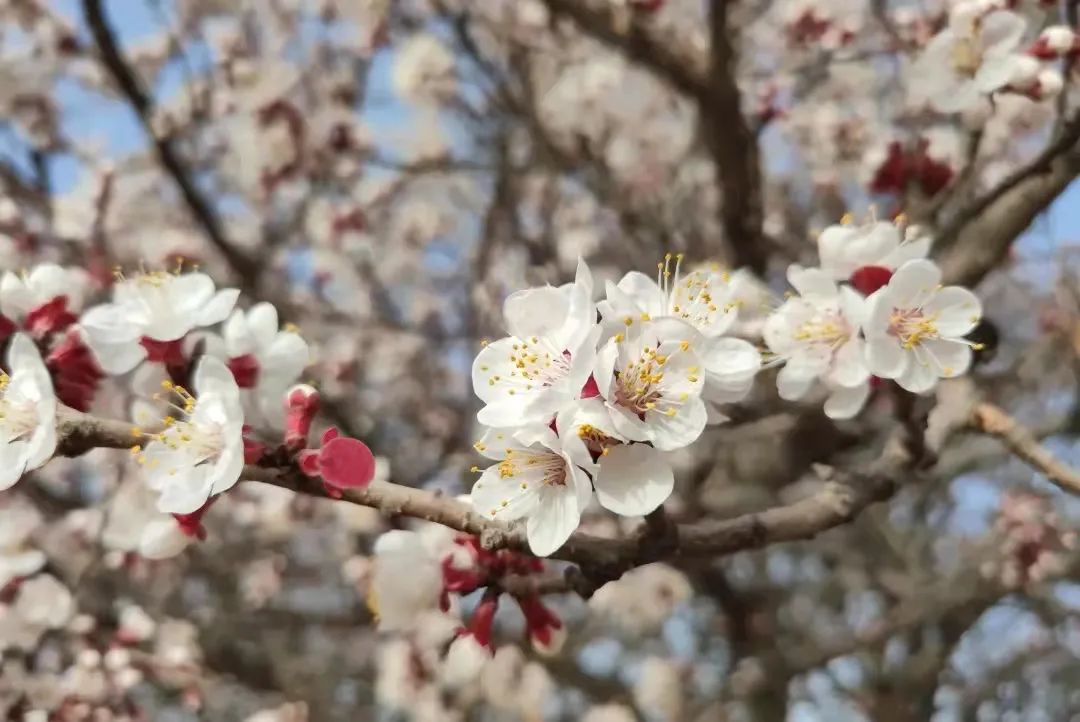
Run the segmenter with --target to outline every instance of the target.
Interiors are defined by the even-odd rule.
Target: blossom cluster
[[[694,443],[709,424],[726,420],[720,405],[743,400],[760,370],[780,366],[776,379],[779,395],[785,400],[800,400],[818,384],[826,390],[825,413],[836,419],[852,418],[864,407],[875,381],[893,380],[904,390],[920,394],[931,390],[938,380],[966,373],[976,344],[965,338],[981,319],[981,303],[969,289],[941,286],[941,270],[926,257],[931,242],[903,224],[873,220],[858,226],[848,219],[821,232],[818,242],[821,267],[790,266],[787,277],[795,291],[763,321],[760,344],[735,335],[742,299],[732,275],[715,266],[682,273],[682,255],[668,255],[658,266],[656,280],[638,272],[627,273],[618,283],[606,282],[603,300],[595,301],[591,269],[580,259],[573,283],[518,291],[506,299],[503,311],[509,335],[485,345],[472,364],[472,386],[484,405],[476,417],[486,429],[474,448],[495,463],[483,470],[470,495],[477,513],[503,521],[523,520],[532,552],[549,556],[566,542],[594,497],[601,507],[623,516],[645,516],[660,507],[674,490],[674,477],[666,454]]]
[[[293,460],[304,474],[321,478],[329,494],[340,496],[342,489],[366,485],[374,475],[374,457],[361,441],[342,437],[335,429],[326,430],[319,449],[307,449],[311,423],[319,407],[318,392],[298,381],[309,361],[308,345],[291,325],[280,328],[277,311],[270,303],[259,303],[246,310],[237,308],[238,289],[216,289],[212,278],[196,270],[142,271],[129,278],[117,269],[109,301],[80,312],[91,282],[78,272],[45,263],[25,275],[6,273],[0,283],[0,328],[9,340],[5,373],[0,372],[0,458],[4,459],[0,488],[10,488],[26,472],[44,465],[56,453],[58,413],[63,404],[84,412],[92,410],[105,377],[132,372],[133,455],[143,470],[148,487],[157,494],[157,510],[172,517],[148,524],[140,547],[149,558],[175,555],[192,538],[203,537],[202,516],[218,496],[238,483],[246,466],[270,456]]]
[[[1055,97],[1065,85],[1061,73],[1051,63],[1065,57],[1074,57],[1077,51],[1075,33],[1066,26],[1049,27],[1025,48],[1027,23],[1022,16],[1006,8],[1007,4],[988,0],[970,0],[952,5],[946,26],[932,38],[911,68],[910,92],[915,103],[924,102],[941,113],[973,112],[987,105],[988,99],[996,93],[1012,93],[1038,100]]]

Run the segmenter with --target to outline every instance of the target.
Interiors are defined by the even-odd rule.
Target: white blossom
[[[77,314],[82,308],[88,284],[87,273],[81,269],[68,269],[52,263],[43,263],[36,266],[28,273],[17,274],[9,271],[4,273],[0,283],[0,311],[10,319],[21,322],[32,312],[53,300],[62,297],[66,299],[65,310]]]
[[[585,472],[572,461],[558,437],[546,425],[522,429],[514,433],[491,430],[475,446],[480,453],[499,462],[487,468],[472,488],[471,501],[477,512],[490,518],[508,521],[526,518],[526,532],[530,548],[536,556],[548,556],[558,549],[578,526],[581,514],[591,498],[592,489]]]
[[[825,405],[825,413],[832,418],[851,418],[861,409],[869,393],[870,372],[864,360],[863,341],[859,334],[864,312],[865,299],[856,291],[847,286],[840,287],[821,269],[792,266],[787,273],[789,281],[799,294],[788,299],[765,323],[764,340],[772,351],[784,364],[777,377],[778,394],[785,400],[798,400],[807,394],[816,380],[824,382],[830,393]]]
[[[145,470],[148,485],[160,494],[157,505],[160,511],[179,514],[191,513],[199,509],[210,497],[228,490],[238,481],[244,465],[243,425],[244,421],[238,388],[230,371],[216,358],[203,356],[194,375],[195,396],[182,387],[170,385],[170,390],[179,400],[174,406],[178,419],[167,418],[165,430],[154,435],[138,458]]]
[[[704,394],[707,399],[719,403],[739,401],[746,395],[761,364],[760,353],[745,340],[724,337],[732,328],[742,304],[739,294],[743,287],[733,282],[733,276],[719,269],[695,270],[683,276],[679,274],[683,254],[676,254],[674,272],[670,269],[672,257],[669,253],[659,267],[656,281],[637,271],[628,272],[616,285],[609,281],[606,285],[606,299],[597,304],[609,334],[620,332],[630,336],[642,324],[666,318],[678,319],[688,324],[701,334],[704,342],[697,344],[696,352],[704,368],[705,387]]]
[[[407,530],[391,530],[379,536],[374,545],[374,569],[369,596],[369,604],[377,615],[379,629],[386,631],[405,631],[413,628],[421,618],[421,613],[438,607],[443,587],[441,555],[447,551],[441,539]]]
[[[299,378],[309,361],[309,349],[307,344],[291,326],[278,330],[278,313],[273,305],[265,302],[254,305],[247,311],[235,310],[225,323],[223,330],[224,344],[230,367],[242,387],[252,388],[255,404],[261,416],[276,428],[281,428],[284,422],[283,399],[285,393]]]
[[[543,287],[517,292],[507,298],[503,310],[510,336],[486,345],[477,356],[472,367],[473,389],[485,405],[476,416],[481,423],[496,428],[506,428],[535,423],[548,423],[562,405],[579,396],[592,370],[600,330],[596,323],[591,274],[584,261],[579,261],[575,282],[562,287]]]
[[[40,570],[46,564],[46,558],[43,552],[29,547],[30,537],[41,525],[43,521],[41,515],[33,505],[17,496],[9,496],[0,508],[0,590],[14,579],[28,576]]]
[[[114,286],[113,301],[90,309],[79,319],[90,347],[104,371],[114,374],[126,373],[147,357],[147,350],[141,341],[170,342],[179,340],[194,329],[219,323],[227,318],[233,309],[239,294],[237,289],[216,290],[210,276],[196,273],[143,272],[131,279],[123,278]]]
[[[1017,52],[1027,26],[1021,16],[1005,10],[995,10],[984,15],[970,3],[965,3],[950,14],[949,24],[931,40],[910,71],[909,80],[914,98],[927,102],[941,113],[953,113],[972,109],[994,92],[1003,88],[1011,82],[1016,72],[1016,66],[1021,57]]]
[[[57,403],[49,373],[35,344],[24,334],[15,334],[8,351],[7,362],[11,374],[0,372],[0,490],[11,488],[28,471],[38,468],[51,458],[57,447],[56,426]]]
[[[848,222],[827,227],[818,237],[819,266],[834,279],[847,280],[859,269],[865,267],[879,267],[892,271],[909,260],[924,258],[929,252],[932,238],[925,236],[906,239],[900,227],[896,224],[882,221],[876,221],[858,225]]]
[[[687,446],[699,437],[707,423],[707,409],[701,397],[705,376],[697,350],[702,338],[695,328],[684,322],[668,317],[629,326],[626,334],[616,334],[598,352],[593,373],[600,395],[604,400],[615,428],[621,436],[631,441],[650,442],[658,449],[671,450]]]
[[[978,323],[982,314],[981,302],[971,291],[958,286],[941,287],[941,270],[929,260],[916,260],[906,264],[896,271],[889,283],[868,298],[863,330],[866,337],[866,360],[871,372],[881,378],[895,379],[902,388],[915,393],[923,393],[933,388],[939,378],[946,378],[965,373],[971,364],[973,344],[964,338]]]
[[[646,444],[630,444],[620,433],[600,396],[574,402],[563,409],[557,417],[556,424],[563,447],[575,464],[589,472],[593,480],[598,502],[607,509],[623,516],[644,516],[660,506],[672,493],[674,486],[673,473],[662,452]]]
[[[395,55],[393,71],[393,82],[395,90],[406,100],[421,103],[443,99],[453,92],[455,84],[455,58],[439,39],[429,33],[420,33],[415,35],[402,45]]]

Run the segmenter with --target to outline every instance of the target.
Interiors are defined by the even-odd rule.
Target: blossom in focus
[[[865,288],[861,278],[854,277],[861,269],[878,269],[876,275],[871,271],[862,271],[867,276],[879,275],[881,282],[887,281],[890,272],[909,260],[923,258],[930,252],[931,239],[926,236],[906,240],[902,230],[897,224],[881,221],[858,225],[847,222],[827,227],[818,237],[819,267],[835,280],[849,280],[865,293],[871,292],[877,288]]]
[[[499,462],[485,469],[471,491],[472,504],[478,513],[492,519],[507,521],[526,518],[526,532],[530,548],[536,556],[548,556],[559,548],[578,526],[581,514],[591,498],[592,488],[584,471],[571,460],[558,437],[546,425],[522,429],[514,433],[491,430],[474,446],[481,454]]]
[[[674,486],[673,472],[660,450],[646,444],[631,444],[619,432],[602,398],[595,397],[574,402],[563,409],[557,417],[556,424],[563,447],[575,464],[589,472],[593,480],[598,502],[608,510],[624,516],[643,516],[658,508],[672,493]]]
[[[1017,52],[1027,25],[1021,16],[1005,10],[995,10],[984,15],[975,3],[965,3],[956,7],[950,15],[949,24],[930,41],[911,69],[909,80],[913,96],[943,113],[957,113],[974,108],[992,93],[1001,89],[1014,80],[1020,56]]]
[[[52,263],[44,263],[34,267],[29,273],[16,274],[10,271],[4,273],[0,283],[0,312],[37,338],[62,330],[77,320],[76,314],[81,310],[88,281],[87,274],[80,269],[67,269]]]
[[[237,289],[216,290],[212,279],[204,273],[172,273],[156,271],[141,273],[130,279],[120,276],[114,289],[112,302],[92,307],[81,317],[80,324],[85,331],[87,341],[103,370],[111,374],[127,373],[145,359],[163,361],[169,358],[171,347],[194,329],[223,322],[232,311],[239,294]]]
[[[224,343],[229,365],[240,388],[252,389],[256,406],[265,419],[277,428],[284,424],[283,396],[299,377],[309,362],[308,344],[290,327],[279,330],[277,309],[271,304],[263,302],[255,305],[247,311],[235,310],[225,323],[223,330]]]
[[[974,329],[982,315],[981,302],[970,290],[958,286],[941,287],[941,270],[929,260],[913,260],[900,267],[887,284],[867,299],[863,329],[866,340],[866,362],[873,375],[894,380],[903,388],[914,393],[923,393],[933,388],[939,379],[964,374],[971,365],[973,343],[964,337]]]
[[[243,415],[238,388],[232,374],[222,362],[212,356],[203,356],[194,375],[195,396],[182,387],[166,382],[165,387],[175,400],[172,404],[176,416],[166,416],[164,430],[152,435],[144,451],[136,446],[137,459],[144,468],[148,485],[160,494],[157,505],[160,511],[176,514],[191,514],[204,505],[210,497],[228,490],[238,481],[244,465]]]
[[[777,376],[777,386],[780,397],[786,400],[797,400],[806,395],[817,380],[821,380],[830,391],[825,404],[825,413],[832,418],[850,418],[860,411],[869,393],[870,372],[865,363],[863,341],[859,334],[865,303],[864,298],[849,286],[839,287],[823,269],[792,266],[788,272],[789,281],[799,294],[788,299],[765,323],[764,340],[771,350],[784,364]]]
[[[736,321],[741,304],[732,275],[718,269],[696,270],[680,275],[682,255],[677,253],[672,271],[672,254],[667,254],[659,265],[656,281],[639,272],[629,272],[616,284],[608,282],[606,286],[606,299],[597,304],[608,333],[632,334],[637,327],[652,320],[676,318],[692,326],[704,339],[696,348],[704,369],[705,386],[704,395],[708,400],[722,403],[738,401],[748,393],[761,364],[760,355],[753,346],[744,340],[724,337]]]
[[[7,364],[11,374],[0,372],[0,490],[12,487],[24,473],[44,465],[52,456],[57,446],[56,427],[57,403],[49,373],[35,344],[24,334],[16,334],[11,342],[7,357]]]
[[[631,441],[650,442],[658,449],[671,450],[687,446],[700,436],[707,422],[707,409],[701,397],[705,376],[697,349],[703,344],[701,335],[689,324],[672,318],[664,318],[640,324],[625,334],[616,334],[598,352],[593,373],[599,393],[606,405],[615,428],[621,436]]]
[[[298,457],[299,466],[302,472],[310,476],[318,476],[322,477],[327,494],[339,498],[343,489],[366,487],[374,477],[376,464],[374,456],[367,445],[357,439],[341,436],[336,427],[330,427],[323,433],[320,450],[304,450]]]
[[[510,336],[489,344],[480,351],[472,365],[472,380],[474,391],[485,404],[476,417],[481,423],[498,429],[534,423],[547,424],[563,404],[579,396],[592,371],[599,331],[594,304],[591,299],[593,285],[590,271],[584,261],[579,261],[575,282],[559,288],[549,286],[520,291],[507,298],[503,310]]]

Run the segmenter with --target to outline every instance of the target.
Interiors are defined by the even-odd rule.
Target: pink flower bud
[[[1063,90],[1064,82],[1062,76],[1057,70],[1051,69],[1046,69],[1039,73],[1036,81],[1035,96],[1037,100],[1043,100],[1056,97]]]
[[[247,464],[254,464],[260,461],[266,453],[266,445],[256,440],[252,439],[248,436],[252,430],[250,425],[243,425],[243,432],[244,462]]]
[[[30,310],[25,318],[24,326],[34,337],[40,339],[50,334],[65,330],[79,319],[67,309],[68,300],[67,296],[58,296],[49,301]]]
[[[86,346],[80,333],[73,329],[49,352],[45,359],[46,365],[52,377],[56,395],[64,403],[70,407],[83,412],[89,411],[101,381],[104,375],[92,353]]]
[[[320,396],[317,390],[307,384],[301,384],[293,387],[286,393],[284,404],[285,410],[285,445],[291,450],[299,450],[306,446],[311,424],[320,407]]]
[[[494,620],[499,604],[499,593],[489,588],[471,616],[466,634],[473,635],[477,642],[487,648],[492,649],[491,643]]]
[[[369,448],[362,442],[353,438],[341,436],[335,427],[330,427],[322,436],[322,447],[318,450],[303,450],[297,457],[298,466],[303,473],[309,476],[321,476],[328,495],[335,498],[341,498],[343,489],[366,487],[374,477],[375,469],[375,459]]]
[[[374,477],[375,459],[367,445],[356,439],[345,437],[331,439],[319,452],[319,471],[325,483],[339,489],[366,487]]]
[[[254,388],[257,384],[259,373],[259,363],[253,354],[246,354],[228,359],[227,366],[232,373],[239,388]]]
[[[196,538],[201,541],[206,539],[206,531],[202,524],[202,518],[213,504],[218,497],[214,496],[209,498],[200,508],[193,512],[186,514],[172,514],[182,533],[187,536],[192,538]]]
[[[1045,28],[1028,52],[1032,56],[1044,60],[1052,60],[1076,51],[1077,37],[1071,28],[1063,25],[1058,25]]]
[[[536,595],[530,596],[517,598],[516,600],[526,620],[526,627],[530,641],[537,652],[545,656],[558,655],[567,637],[565,626],[556,614],[546,607]]]
[[[169,366],[185,366],[187,361],[183,347],[184,340],[162,341],[156,340],[149,337],[143,337],[139,342],[147,352],[147,360]]]
[[[864,266],[855,270],[850,279],[851,284],[861,293],[868,296],[879,289],[888,284],[892,276],[892,271],[887,268],[880,266]]]

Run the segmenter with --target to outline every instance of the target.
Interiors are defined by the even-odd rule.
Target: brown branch
[[[700,100],[700,109],[705,141],[714,160],[723,197],[721,222],[733,255],[733,266],[746,266],[759,274],[765,270],[770,252],[762,232],[763,215],[759,150],[756,136],[743,114],[740,91],[736,80],[737,58],[728,22],[729,3],[725,0],[712,0],[709,20],[711,44],[711,56],[707,95]]]
[[[732,252],[731,265],[746,266],[759,273],[765,269],[770,250],[762,230],[763,217],[760,161],[756,135],[742,112],[741,94],[736,80],[737,58],[728,22],[729,3],[725,0],[713,0],[709,16],[711,51],[708,59],[681,49],[681,44],[656,38],[642,20],[631,12],[627,15],[606,4],[602,7],[577,0],[543,0],[553,15],[570,18],[581,32],[606,44],[696,101],[700,114],[704,140],[715,163],[723,197],[720,219]]]
[[[191,171],[185,164],[170,137],[163,137],[155,132],[152,123],[154,105],[151,97],[144,89],[140,80],[124,57],[104,12],[102,0],[83,0],[84,15],[101,57],[102,62],[120,91],[134,111],[147,134],[151,137],[160,163],[176,184],[195,221],[200,225],[213,245],[224,257],[240,278],[242,290],[254,293],[259,266],[257,261],[243,253],[229,242],[217,213],[205,196],[197,187]]]
[[[873,503],[889,499],[898,489],[899,477],[909,464],[909,456],[895,443],[888,446],[880,459],[863,471],[840,475],[824,484],[818,492],[793,503],[729,519],[707,520],[674,526],[676,545],[641,544],[639,538],[607,539],[576,531],[552,558],[578,563],[589,578],[599,582],[616,578],[630,568],[668,557],[714,557],[782,542],[810,539],[829,529],[845,524]],[[489,549],[508,548],[528,552],[528,542],[522,526],[511,527],[476,513],[469,506],[440,494],[377,480],[365,489],[346,492],[342,501],[374,508],[389,516],[407,516],[427,520],[479,537],[483,545]],[[124,421],[106,420],[66,409],[62,412],[58,432],[60,454],[73,455],[95,447],[126,448],[133,444],[132,426]],[[302,475],[294,466],[270,467],[247,465],[241,479],[269,484],[317,497],[328,497],[321,483]],[[584,585],[573,579],[567,586],[580,591]]]
[[[689,45],[679,45],[656,38],[637,17],[623,14],[609,2],[590,4],[581,0],[542,0],[554,17],[567,17],[584,33],[622,53],[629,59],[655,74],[688,96],[699,99],[708,94],[705,59],[690,50]]]
[[[971,426],[981,432],[1000,439],[1012,453],[1061,489],[1072,494],[1080,494],[1080,472],[1061,461],[1039,443],[1035,435],[1000,408],[988,403],[981,403],[976,406],[972,414]]]
[[[1060,194],[1080,173],[1080,159],[1075,152],[1080,136],[1080,115],[1066,122],[1057,138],[1032,161],[1006,178],[992,190],[957,211],[950,222],[937,233],[936,246],[947,283],[974,286],[1005,258],[1012,243]]]

